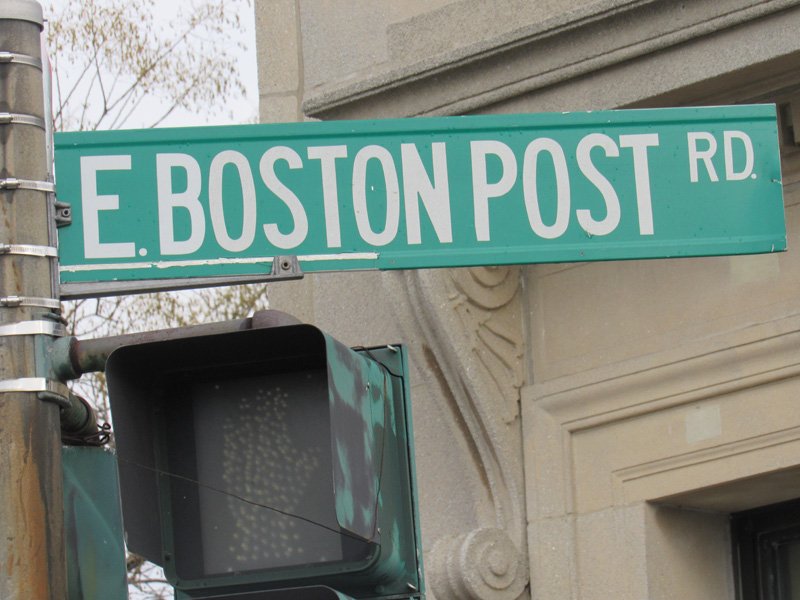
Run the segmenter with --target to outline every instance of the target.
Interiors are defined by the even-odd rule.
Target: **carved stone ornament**
[[[516,600],[523,592],[528,582],[527,565],[523,555],[517,549],[506,532],[498,529],[484,528],[452,538],[445,538],[438,540],[429,556],[429,579],[437,598],[458,598],[462,600]]]
[[[471,338],[471,348],[488,375],[497,391],[497,399],[501,401],[503,420],[508,423],[519,417],[520,390],[523,383],[522,370],[523,342],[519,303],[520,271],[518,267],[500,267],[496,266],[451,270],[450,275],[457,291],[451,295],[451,301]]]
[[[520,267],[509,266],[411,272],[406,273],[406,292],[413,306],[417,307],[418,330],[442,373],[473,446],[478,450],[473,466],[487,484],[494,517],[471,531],[438,540],[428,555],[427,573],[437,600],[515,600],[524,594],[528,581],[524,482],[520,417],[520,389],[523,383],[524,336],[523,332]]]

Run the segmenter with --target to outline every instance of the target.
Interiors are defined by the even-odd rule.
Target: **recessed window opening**
[[[791,501],[734,514],[731,518],[731,526],[737,594],[737,600],[800,600],[800,500]]]

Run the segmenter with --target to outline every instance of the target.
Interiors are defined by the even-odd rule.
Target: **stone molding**
[[[543,597],[572,597],[578,589],[613,591],[619,597],[623,588],[635,598],[653,582],[646,578],[610,579],[586,565],[602,551],[603,561],[614,567],[626,555],[644,557],[633,572],[650,573],[660,569],[656,553],[647,552],[654,544],[666,549],[678,541],[668,539],[669,532],[647,516],[656,507],[674,507],[679,518],[707,515],[718,540],[725,540],[725,514],[796,497],[800,491],[800,420],[793,400],[800,389],[800,315],[795,314],[687,344],[681,347],[526,387],[522,392],[531,576]],[[712,560],[723,565],[729,563],[728,547],[719,543]],[[700,597],[700,590],[685,597]]]
[[[303,106],[304,113],[320,119],[377,118],[392,116],[445,115],[462,114],[574,79],[743,25],[797,6],[798,0],[725,0],[717,2],[686,2],[676,11],[676,4],[668,0],[605,0],[539,23],[530,24],[505,34],[446,52],[406,65],[391,64],[384,71],[364,73],[362,77],[352,76],[346,84],[337,83],[306,91]]]
[[[595,369],[530,386],[523,391],[525,396],[534,400],[540,408],[553,416],[570,431],[590,428],[666,408],[765,384],[771,381],[800,375],[800,358],[795,351],[800,339],[800,315],[791,315],[782,319],[754,325],[745,329],[717,336],[712,340],[695,341],[670,351],[636,358],[623,363]]]

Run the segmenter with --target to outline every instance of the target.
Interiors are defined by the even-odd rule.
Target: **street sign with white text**
[[[187,287],[199,280],[259,279],[270,272],[274,256],[296,256],[303,272],[367,269],[398,269],[761,253],[786,250],[786,239],[775,107],[767,105],[575,113],[483,116],[69,133],[56,134],[57,199],[72,204],[73,224],[58,230],[63,298],[133,289]]]

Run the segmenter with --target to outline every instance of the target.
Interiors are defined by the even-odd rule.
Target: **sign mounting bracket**
[[[270,272],[262,275],[258,275],[227,277],[226,276],[188,279],[172,279],[119,282],[62,283],[60,287],[60,296],[61,300],[96,297],[124,294],[150,293],[159,291],[182,290],[232,285],[239,285],[303,279],[304,275],[296,255],[283,255],[264,260],[271,261]]]

